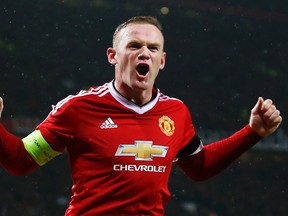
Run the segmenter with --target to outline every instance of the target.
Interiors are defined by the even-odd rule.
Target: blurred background
[[[165,94],[179,98],[185,102],[191,111],[196,129],[206,143],[226,137],[247,124],[251,109],[259,97],[272,98],[282,112],[283,122],[277,133],[260,143],[242,156],[221,174],[205,182],[192,182],[176,168],[171,172],[170,185],[172,197],[166,210],[166,216],[240,216],[288,216],[288,182],[288,130],[287,117],[288,103],[287,99],[288,87],[288,2],[282,0],[240,1],[214,0],[205,1],[163,0],[128,1],[104,0],[45,0],[15,1],[0,0],[0,96],[5,100],[5,108],[1,119],[9,130],[21,136],[25,136],[47,116],[53,104],[70,94],[76,94],[79,90],[110,81],[114,76],[113,68],[107,63],[106,50],[111,44],[113,33],[118,24],[135,15],[154,15],[162,22],[166,39],[167,64],[156,81],[157,85]],[[63,215],[70,199],[71,178],[65,153],[32,174],[24,177],[12,177],[0,167],[0,216],[47,216]]]

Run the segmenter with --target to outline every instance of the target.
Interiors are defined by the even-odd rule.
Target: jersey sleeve
[[[72,100],[68,97],[61,101],[55,106],[52,107],[52,110],[46,119],[39,125],[35,128],[40,131],[42,135],[46,142],[50,145],[52,149],[58,152],[63,152],[66,147],[73,139],[75,132],[79,126],[76,119],[78,118],[77,106],[74,105]]]
[[[207,143],[199,153],[189,157],[184,157],[178,160],[177,164],[183,172],[193,180],[202,181],[214,176],[223,170],[234,161],[241,155],[248,150],[258,142],[262,139],[248,124],[245,127],[230,136],[230,137],[208,144]]]
[[[186,156],[195,154],[199,152],[204,147],[200,138],[196,133],[195,128],[193,124],[191,115],[189,110],[185,105],[185,109],[186,115],[185,113],[184,128],[184,135],[183,142],[184,146],[182,148],[175,157],[180,158]]]
[[[61,152],[58,152],[53,149],[46,141],[39,130],[35,130],[27,136],[26,137],[22,139],[25,149],[38,165],[41,166],[45,164],[49,161],[53,159],[55,157],[61,154]]]
[[[192,119],[191,114],[189,110],[185,105],[185,116],[184,135],[183,142],[184,146],[182,148],[175,157],[178,158],[184,157],[190,155],[196,154],[204,147],[200,138],[196,133],[194,125],[192,121]]]

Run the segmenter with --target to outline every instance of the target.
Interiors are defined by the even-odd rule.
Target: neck
[[[140,90],[131,89],[129,86],[120,85],[114,80],[113,84],[115,89],[123,96],[131,101],[136,104],[140,106],[142,106],[149,102],[153,97],[153,89],[145,90],[140,89]]]

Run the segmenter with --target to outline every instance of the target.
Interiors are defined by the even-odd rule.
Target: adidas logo
[[[112,119],[110,117],[108,118],[107,119],[105,122],[104,121],[100,127],[102,129],[117,128],[118,126],[118,125],[114,123]]]

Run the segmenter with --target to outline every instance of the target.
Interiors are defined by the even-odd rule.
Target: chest
[[[85,155],[94,159],[92,160],[100,160],[105,158],[106,163],[110,158],[111,163],[121,163],[144,162],[148,164],[157,162],[162,163],[172,162],[178,152],[183,146],[182,140],[184,135],[185,127],[181,114],[167,111],[165,112],[152,112],[140,115],[132,112],[117,113],[95,112],[88,118],[80,118],[79,122],[80,126],[72,145],[71,150],[78,153],[80,152]]]

